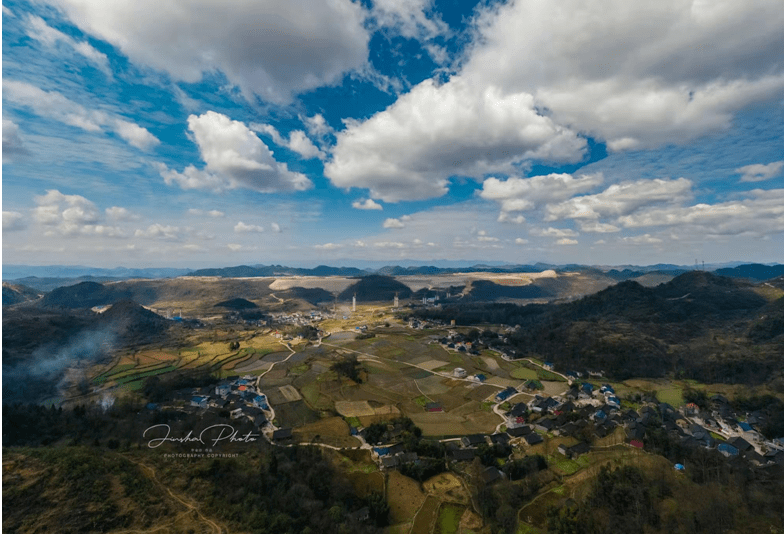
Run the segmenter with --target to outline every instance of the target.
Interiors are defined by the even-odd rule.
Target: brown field
[[[349,417],[372,416],[376,415],[374,409],[370,407],[369,403],[366,401],[335,401],[335,410],[343,416]]]
[[[414,519],[414,523],[412,529],[412,533],[432,533],[434,525],[438,516],[440,501],[432,495],[428,495],[424,503]]]
[[[392,471],[388,473],[387,486],[387,496],[390,509],[390,523],[394,523],[410,522],[422,505],[425,500],[425,496],[421,491],[419,483],[414,480],[402,475],[396,471]]]
[[[470,503],[470,496],[463,486],[459,478],[450,472],[444,472],[429,479],[423,483],[424,490],[429,494],[433,494],[440,497],[445,500],[465,504]]]
[[[302,399],[301,395],[293,386],[289,385],[284,385],[278,389],[287,402],[292,402],[297,401]]]
[[[427,369],[432,371],[433,370],[449,364],[448,362],[438,360],[434,360],[430,359],[418,364],[419,366]]]

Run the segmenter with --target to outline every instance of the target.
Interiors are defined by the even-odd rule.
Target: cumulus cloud
[[[383,210],[382,206],[373,200],[368,198],[368,199],[354,201],[352,204],[352,208],[363,210]]]
[[[611,150],[630,150],[684,142],[729,126],[734,112],[751,103],[779,96],[784,86],[779,52],[784,48],[784,15],[775,1],[757,0],[746,2],[648,2],[631,8],[622,0],[587,5],[579,0],[569,0],[555,4],[543,2],[513,2],[483,8],[476,20],[477,37],[461,74],[501,88],[505,92],[529,92],[555,122],[603,139]]]
[[[337,244],[333,243],[329,242],[331,243],[319,244],[312,246],[316,249],[323,250],[333,250],[341,248],[342,246],[341,244]]]
[[[18,125],[12,121],[4,118],[2,121],[2,155],[4,163],[8,163],[13,161],[20,156],[25,156],[29,154],[23,143],[19,136],[19,132]]]
[[[320,139],[334,132],[332,128],[321,114],[316,114],[311,117],[305,117],[303,120],[307,128],[310,135]]]
[[[105,209],[105,213],[110,220],[119,221],[127,221],[138,220],[139,216],[133,213],[127,209],[123,207],[114,206]]]
[[[244,188],[266,193],[281,191],[302,191],[313,187],[312,182],[303,174],[289,171],[287,165],[276,161],[268,147],[245,124],[211,110],[200,116],[190,115],[188,119],[189,130],[200,151],[201,158],[206,164],[203,170],[190,165],[182,173],[169,169],[163,164],[158,164],[159,172],[167,184],[176,184],[185,189],[206,189],[217,191],[227,189]]]
[[[143,150],[148,150],[160,143],[158,139],[143,127],[114,115],[98,110],[90,110],[55,91],[45,91],[28,83],[11,80],[3,80],[3,97],[14,104],[31,108],[39,116],[47,117],[89,132],[101,132],[105,129],[111,131],[131,145]]]
[[[401,249],[406,247],[405,243],[399,242],[393,242],[386,241],[382,242],[376,242],[372,245],[377,248],[394,248]]]
[[[536,176],[528,178],[511,177],[505,180],[492,177],[485,180],[480,196],[485,199],[499,202],[501,209],[500,222],[508,221],[523,222],[524,220],[510,219],[509,212],[529,210],[546,203],[568,199],[576,194],[587,191],[601,184],[604,179],[602,173],[587,175],[582,175],[575,178],[569,174],[553,174]]]
[[[276,233],[280,233],[281,232],[281,228],[279,224],[275,222],[272,222],[270,225],[271,230]]]
[[[606,223],[601,223],[597,221],[589,221],[577,220],[581,231],[595,233],[609,233],[618,232],[622,229],[614,225]]]
[[[248,224],[243,223],[245,222],[240,221],[235,225],[234,230],[235,233],[259,233],[264,232],[264,228],[258,225]]]
[[[522,238],[516,238],[515,240],[515,244],[522,245],[529,243],[530,242],[526,239]]]
[[[622,238],[622,242],[634,245],[646,245],[657,244],[662,243],[662,239],[654,237],[649,234],[642,235],[636,236],[631,236]]]
[[[532,228],[529,233],[534,236],[543,237],[555,237],[559,238],[570,237],[574,237],[580,235],[576,231],[569,229],[562,229],[551,227],[546,228],[548,229],[536,228]]]
[[[114,238],[126,237],[126,233],[119,227],[106,225],[101,222],[101,213],[93,202],[80,195],[66,195],[57,190],[47,190],[46,194],[34,197],[34,201],[37,205],[31,212],[33,220],[44,229],[44,236],[100,236]]]
[[[405,224],[399,219],[393,218],[387,218],[383,224],[383,228],[390,229],[404,228]]]
[[[188,214],[201,217],[220,218],[225,217],[225,213],[221,211],[217,210],[211,210],[207,211],[200,209],[192,208],[188,210]]]
[[[346,72],[364,68],[367,63],[369,35],[364,25],[366,12],[359,3],[343,0],[316,2],[305,0],[239,0],[227,5],[222,2],[189,2],[163,5],[156,0],[139,0],[132,2],[106,2],[102,0],[46,0],[59,8],[83,31],[113,44],[134,63],[165,72],[174,80],[193,84],[200,81],[205,73],[221,72],[250,101],[257,95],[268,101],[285,102],[294,94],[339,82]]]
[[[565,238],[561,238],[563,239],[559,239],[556,243],[559,245],[577,245],[578,241],[573,239]]]
[[[92,63],[109,77],[113,77],[109,64],[107,56],[93,47],[88,43],[84,41],[78,41],[72,37],[67,35],[62,32],[51,27],[39,16],[29,15],[26,21],[26,32],[28,36],[40,42],[46,46],[53,48],[60,43],[65,45]]]
[[[23,216],[21,213],[12,211],[3,211],[2,214],[3,219],[2,224],[2,228],[4,232],[9,231],[23,230],[26,226],[24,222]]]
[[[441,86],[430,80],[426,80],[398,99],[393,105],[363,122],[348,121],[346,129],[338,133],[331,160],[325,164],[325,174],[335,186],[343,188],[369,188],[372,197],[388,202],[425,199],[443,195],[447,190],[448,179],[455,175],[479,178],[490,172],[512,172],[516,164],[531,160],[544,160],[556,162],[573,162],[582,159],[586,144],[569,129],[558,125],[535,110],[533,97],[526,93],[505,93],[492,86],[478,88],[469,80],[457,76]]]
[[[33,219],[38,223],[48,227],[56,228],[65,234],[71,234],[79,231],[82,226],[97,223],[101,214],[94,204],[83,196],[77,195],[65,195],[57,190],[48,190],[45,195],[34,197],[37,207],[32,210]]]
[[[711,204],[702,203],[690,206],[672,206],[661,208],[652,208],[621,217],[617,220],[626,228],[664,227],[678,226],[678,231],[685,234],[705,236],[712,235],[747,235],[751,237],[764,237],[772,234],[784,232],[784,189],[768,190],[756,189],[748,193],[748,198]]]
[[[176,241],[180,239],[180,233],[181,229],[179,227],[170,225],[165,225],[158,223],[150,225],[146,230],[137,229],[134,234],[135,237],[154,239],[159,239],[172,241]]]
[[[560,203],[547,205],[546,210],[547,214],[545,220],[550,221],[567,218],[576,219],[596,219],[602,216],[620,216],[628,214],[642,207],[657,203],[681,201],[691,197],[691,181],[684,178],[673,180],[664,179],[642,180],[612,185],[599,194],[575,197]]]
[[[742,175],[741,182],[757,182],[771,179],[779,175],[784,167],[784,160],[763,164],[754,164],[741,167],[734,171]]]
[[[433,10],[433,0],[374,0],[371,14],[379,26],[385,27],[406,38],[425,41],[448,32],[448,27]]]
[[[282,137],[276,128],[268,124],[253,123],[249,125],[252,130],[269,135],[275,144],[285,147],[307,159],[318,158],[322,159],[326,156],[321,150],[316,147],[303,131],[297,130],[290,132],[288,140]]]

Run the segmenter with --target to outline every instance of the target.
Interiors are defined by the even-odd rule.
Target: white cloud
[[[39,224],[50,228],[50,233],[54,230],[66,235],[92,231],[94,225],[99,221],[100,213],[94,204],[83,196],[77,195],[65,195],[57,190],[48,190],[44,196],[37,196],[33,199],[38,206],[32,210],[33,219]]]
[[[615,0],[587,5],[580,0],[566,0],[555,5],[544,1],[512,2],[484,7],[476,21],[477,36],[461,74],[500,88],[506,93],[529,92],[554,121],[607,141],[611,150],[629,150],[685,142],[730,126],[733,114],[748,104],[780,96],[784,83],[780,53],[784,46],[784,14],[776,1],[760,0],[737,2],[681,1],[636,3],[632,9],[625,0]]]
[[[322,138],[334,132],[332,128],[321,114],[316,114],[311,117],[305,117],[303,121],[308,129],[309,134],[317,138]]]
[[[163,225],[159,223],[151,224],[146,230],[137,229],[134,234],[135,237],[167,240],[175,241],[180,239],[180,228],[172,225]]]
[[[529,240],[522,238],[516,238],[515,240],[515,244],[522,245],[529,243]]]
[[[323,159],[326,155],[315,146],[311,140],[300,130],[291,131],[288,139],[283,138],[274,126],[267,124],[252,123],[248,126],[253,130],[260,133],[264,133],[270,136],[275,144],[285,147],[297,153],[304,158],[308,159],[315,158]]]
[[[394,248],[401,249],[406,247],[405,243],[399,242],[393,242],[386,241],[382,242],[376,242],[372,245],[377,248]]]
[[[240,250],[244,247],[240,244],[229,243],[227,246],[231,251],[235,251],[235,252]]]
[[[4,163],[10,163],[20,156],[24,156],[29,154],[18,134],[19,130],[17,124],[10,120],[3,118],[2,123],[2,157]]]
[[[558,204],[549,204],[546,208],[547,214],[545,220],[550,221],[567,218],[578,219],[595,219],[601,216],[620,216],[628,214],[642,207],[657,203],[674,202],[682,201],[691,197],[691,181],[684,178],[673,180],[662,179],[642,180],[612,185],[599,194],[575,197]]]
[[[734,171],[742,175],[741,182],[757,182],[771,179],[779,175],[784,167],[784,160],[763,164],[754,164],[741,167]]]
[[[501,223],[509,223],[522,224],[526,222],[526,218],[523,215],[511,216],[506,212],[500,212],[497,221]]]
[[[333,250],[341,248],[342,246],[341,244],[329,243],[325,243],[327,244],[322,244],[314,245],[313,247],[317,249],[324,250]]]
[[[601,173],[588,175],[581,175],[576,178],[569,174],[553,174],[536,176],[528,178],[511,177],[503,181],[495,177],[491,177],[485,180],[480,196],[485,199],[496,201],[501,205],[501,212],[498,221],[510,221],[508,212],[529,210],[537,207],[544,203],[553,202],[568,199],[576,194],[587,191],[601,184],[604,179]]]
[[[488,236],[481,235],[483,236],[478,236],[478,241],[485,242],[496,242],[500,241],[499,238]]]
[[[134,123],[120,119],[114,119],[113,131],[131,145],[142,150],[149,150],[161,142],[147,130]]]
[[[240,221],[235,225],[234,230],[235,233],[259,233],[264,232],[264,228],[258,225],[248,224],[243,223],[245,222]]]
[[[133,213],[127,209],[123,207],[113,206],[105,209],[105,213],[110,220],[119,221],[127,221],[138,220],[139,216]]]
[[[343,188],[369,188],[371,197],[390,202],[425,199],[442,195],[447,191],[448,178],[455,175],[479,178],[490,172],[512,172],[515,164],[532,160],[571,162],[581,160],[586,142],[565,128],[536,112],[532,95],[525,93],[505,93],[492,86],[476,88],[471,81],[457,76],[440,86],[430,80],[420,83],[385,110],[363,122],[347,121],[347,128],[338,133],[331,160],[325,164],[325,174],[335,186]]]
[[[421,40],[427,40],[448,32],[448,26],[438,17],[438,13],[433,11],[433,0],[374,0],[371,13],[379,26],[386,27],[406,38]]]
[[[390,229],[404,228],[405,224],[399,219],[393,218],[387,218],[383,224],[383,228]]]
[[[216,218],[216,219],[225,217],[225,213],[221,211],[217,210],[211,210],[207,211],[200,209],[192,208],[187,211],[189,215],[192,215],[201,217],[205,217]]]
[[[562,229],[551,227],[546,228],[548,229],[536,228],[532,228],[529,233],[534,236],[545,237],[555,237],[559,238],[568,237],[574,237],[580,235],[576,231],[569,229]]]
[[[634,245],[646,245],[657,244],[662,243],[662,239],[654,237],[649,234],[645,234],[643,235],[626,237],[622,238],[623,242]]]
[[[699,204],[691,206],[674,206],[646,210],[626,216],[620,217],[617,221],[627,228],[678,226],[679,233],[697,236],[726,235],[747,235],[751,237],[763,237],[778,233],[784,232],[784,189],[770,190],[761,190],[757,189],[747,193],[751,196],[745,199],[729,201],[713,204]]]
[[[239,87],[246,99],[253,100],[255,95],[278,103],[286,101],[294,94],[339,82],[346,72],[364,68],[367,63],[369,35],[364,26],[366,12],[359,4],[346,0],[315,2],[304,0],[238,0],[228,5],[222,2],[186,2],[178,4],[163,4],[155,0],[137,0],[133,2],[106,2],[102,0],[47,0],[63,10],[72,22],[85,32],[107,41],[120,49],[132,62],[166,72],[173,80],[196,84],[205,73],[222,72],[231,84]]]
[[[169,169],[163,164],[158,165],[159,172],[168,185],[175,183],[184,189],[209,189],[215,191],[238,188],[245,188],[265,193],[280,191],[302,191],[313,187],[312,182],[303,174],[289,171],[286,164],[275,161],[271,151],[244,123],[232,120],[226,116],[211,110],[200,116],[190,115],[188,119],[188,126],[194,140],[199,148],[202,160],[207,164],[201,171],[190,164],[182,173]]]
[[[131,145],[146,151],[159,144],[159,140],[147,130],[134,123],[108,113],[98,110],[90,110],[68,99],[56,91],[47,92],[28,83],[11,80],[3,80],[3,97],[14,104],[31,108],[37,115],[50,118],[69,125],[77,127],[89,132],[102,132],[104,128],[112,131]]]
[[[601,223],[597,221],[589,221],[577,220],[581,231],[587,232],[598,233],[609,233],[618,232],[622,229],[614,225],[605,223]]]
[[[365,210],[383,210],[383,206],[369,198],[367,199],[354,201],[351,206],[356,209]]]
[[[561,238],[563,239],[559,239],[556,243],[559,245],[577,245],[579,241],[567,238]]]
[[[89,43],[82,41],[78,41],[71,37],[49,26],[41,17],[30,15],[26,21],[26,32],[28,36],[51,48],[55,47],[59,43],[63,43],[94,64],[111,79],[112,75],[107,56],[93,47]]]
[[[21,213],[12,211],[2,211],[2,228],[4,232],[9,231],[23,230],[26,226],[24,222],[23,216]]]

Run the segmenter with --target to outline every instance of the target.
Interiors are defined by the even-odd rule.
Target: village
[[[597,384],[579,379],[583,374],[572,371],[558,373],[552,363],[544,362],[541,368],[563,378],[566,389],[558,395],[542,394],[542,381],[530,379],[517,386],[499,387],[483,401],[491,406],[487,418],[502,418],[494,433],[441,437],[436,440],[450,463],[472,462],[485,446],[506,455],[508,461],[543,449],[536,446],[546,443],[548,452],[556,452],[568,459],[576,459],[596,448],[620,445],[640,449],[660,431],[683,448],[702,448],[718,451],[731,463],[738,460],[762,467],[784,463],[784,439],[767,440],[758,430],[764,423],[764,413],[736,414],[725,397],[717,394],[710,398],[708,406],[701,408],[691,403],[676,408],[649,395],[638,395],[634,401],[622,400],[609,383]],[[294,443],[294,428],[276,426],[275,411],[261,387],[260,376],[249,374],[242,376],[229,376],[213,385],[176,392],[171,408],[184,411],[226,417],[229,421],[249,422],[269,443],[286,446]],[[357,445],[342,448],[369,450],[373,460],[381,470],[390,470],[421,461],[421,455],[400,440],[406,429],[399,418],[386,420],[383,432],[368,440],[368,427],[349,419],[350,433]],[[464,334],[451,330],[447,335],[435,341],[449,351],[478,355],[481,342],[470,342]],[[449,373],[439,374],[477,385],[485,385],[487,378],[482,372],[469,375],[464,368],[456,367]],[[504,471],[489,465],[484,476],[486,484],[506,476]],[[438,401],[423,403],[422,409],[428,413],[444,413],[445,409]],[[688,463],[676,463],[676,470],[688,470]],[[367,325],[355,328],[356,333],[367,333]],[[299,396],[293,386],[280,388],[291,390],[291,396]],[[498,352],[503,360],[512,360],[508,354]],[[319,343],[327,333],[319,332]],[[307,443],[341,449],[316,442]],[[157,409],[156,404],[150,404],[149,409]],[[591,372],[592,377],[602,372]]]

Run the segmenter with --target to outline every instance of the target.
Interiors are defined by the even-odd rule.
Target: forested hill
[[[710,382],[738,382],[759,383],[781,374],[781,356],[784,352],[784,324],[781,320],[780,306],[768,303],[750,283],[699,271],[686,273],[654,288],[646,288],[633,281],[626,281],[574,302],[556,305],[530,305],[526,306],[477,304],[455,305],[421,311],[419,315],[470,325],[481,323],[505,324],[519,327],[508,337],[511,350],[519,356],[535,355],[554,361],[560,370],[602,370],[618,378],[638,376],[656,377],[671,373]]]

